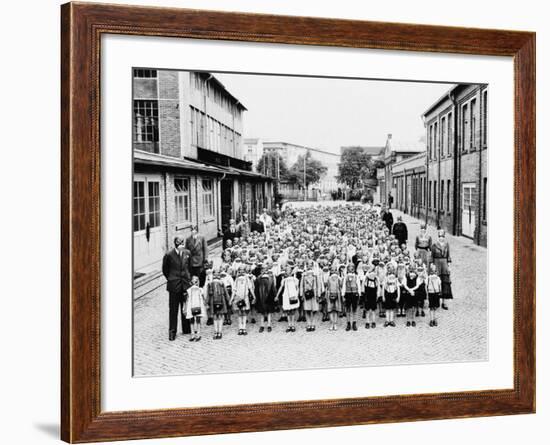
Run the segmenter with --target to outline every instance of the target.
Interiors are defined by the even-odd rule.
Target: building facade
[[[389,204],[388,200],[391,193],[396,203],[397,183],[394,179],[393,174],[393,166],[426,151],[426,147],[424,143],[420,141],[409,141],[395,140],[391,134],[388,134],[386,142],[379,159],[383,159],[385,167],[383,172],[377,171],[377,177],[379,181],[378,187],[380,200],[381,204]]]
[[[273,151],[278,152],[288,168],[291,168],[293,164],[297,161],[299,156],[303,156],[309,151],[311,158],[317,160],[327,167],[327,171],[317,184],[308,185],[308,193],[314,189],[323,194],[329,194],[334,191],[338,190],[339,184],[337,179],[338,175],[338,167],[341,157],[340,153],[334,153],[312,147],[308,147],[287,142],[273,141],[263,141],[263,152],[268,152]],[[295,190],[299,187],[288,184],[281,189]]]
[[[487,246],[487,112],[488,94],[487,85],[456,85],[430,107],[423,115],[427,133],[427,184],[426,188],[427,198],[427,220],[453,234],[469,237],[477,244]]]
[[[215,240],[228,224],[230,218],[239,218],[245,213],[252,217],[264,207],[270,208],[273,199],[271,178],[252,172],[252,165],[244,159],[242,136],[243,118],[246,108],[211,73],[142,69],[133,69],[133,141],[134,163],[133,198],[134,270],[147,272],[151,269],[158,269],[164,253],[173,246],[174,235],[189,236],[193,225],[198,225],[199,231],[209,241]]]
[[[243,156],[246,161],[251,163],[254,170],[256,170],[259,162],[262,157],[264,152],[263,143],[262,139],[256,138],[245,138],[243,145]]]
[[[385,176],[383,185],[386,189],[380,192],[381,198],[387,198],[387,184],[391,184],[391,190],[394,197],[394,207],[412,215],[446,231],[451,234],[470,238],[478,245],[487,246],[487,114],[488,94],[486,85],[456,85],[429,107],[423,115],[426,129],[426,151],[394,162],[392,158],[387,157],[384,172],[379,172],[380,177]]]

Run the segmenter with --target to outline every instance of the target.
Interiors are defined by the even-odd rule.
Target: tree
[[[338,178],[339,182],[346,184],[352,189],[359,187],[363,183],[367,182],[367,180],[376,178],[376,168],[381,164],[373,162],[371,155],[366,153],[361,147],[348,147],[342,151],[341,160],[338,166]]]
[[[306,188],[312,184],[318,183],[322,177],[326,174],[328,168],[318,160],[311,157],[311,152],[308,150],[305,155],[306,184]],[[303,187],[304,185],[304,155],[299,155],[296,162],[291,167],[288,172],[288,181],[298,184]]]
[[[259,160],[256,169],[257,172],[275,178],[279,177],[279,179],[283,180],[287,179],[288,175],[288,169],[285,162],[280,153],[272,151],[265,151]]]

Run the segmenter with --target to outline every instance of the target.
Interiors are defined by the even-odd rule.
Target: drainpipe
[[[436,204],[437,212],[437,228],[441,230],[441,210],[440,205],[442,202],[441,174],[441,157],[442,153],[441,148],[441,133],[442,133],[440,116],[438,114],[438,133],[436,136],[438,143],[436,147],[438,158],[438,181],[436,185],[436,190],[439,186],[439,194],[436,195],[438,199]]]
[[[458,138],[458,108],[456,98],[451,91],[448,96],[452,103],[453,115],[453,136],[452,140],[453,146],[453,196],[452,219],[452,232],[454,236],[458,235],[458,220],[459,208],[458,204],[459,194],[459,185],[458,181],[459,177]]]
[[[476,240],[476,244],[480,246],[481,236],[481,209],[482,201],[481,203],[482,191],[482,144],[481,131],[482,125],[481,120],[482,112],[481,114],[482,107],[482,103],[483,95],[480,87],[479,92],[479,105],[478,109],[479,113],[478,125],[480,129],[479,133],[478,144],[479,161],[478,166],[478,181],[479,185],[478,190],[478,203],[476,229],[477,229]]]

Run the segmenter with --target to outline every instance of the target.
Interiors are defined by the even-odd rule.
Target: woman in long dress
[[[441,287],[442,309],[448,310],[448,307],[445,301],[453,298],[451,286],[450,271],[449,264],[451,263],[450,248],[449,244],[445,237],[445,230],[438,230],[438,240],[431,245],[432,262],[435,266],[438,274],[441,280]]]
[[[430,255],[432,244],[432,240],[431,236],[427,234],[426,225],[425,223],[422,223],[420,227],[420,234],[416,236],[415,244],[415,248],[419,255],[422,262],[427,269],[430,263]]]

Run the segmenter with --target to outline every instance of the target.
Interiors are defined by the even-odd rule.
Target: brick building
[[[466,236],[473,239],[476,244],[487,246],[487,240],[487,85],[473,85],[456,85],[430,107],[423,115],[427,132],[427,220],[453,234]]]
[[[133,202],[134,252],[134,270],[147,272],[158,269],[164,252],[169,249],[176,234],[188,236],[192,225],[197,223],[200,232],[209,241],[215,240],[227,225],[230,218],[239,218],[245,212],[251,217],[264,206],[270,208],[273,197],[271,179],[252,171],[252,164],[244,160],[242,144],[243,115],[246,108],[211,73],[142,69],[133,69],[133,142],[134,164]]]
[[[394,207],[436,226],[444,229],[451,234],[469,237],[478,245],[487,246],[487,85],[477,85],[468,84],[453,86],[449,91],[430,106],[422,116],[425,122],[427,147],[426,151],[396,162],[387,161],[383,174],[385,183],[391,183],[394,197]]]

